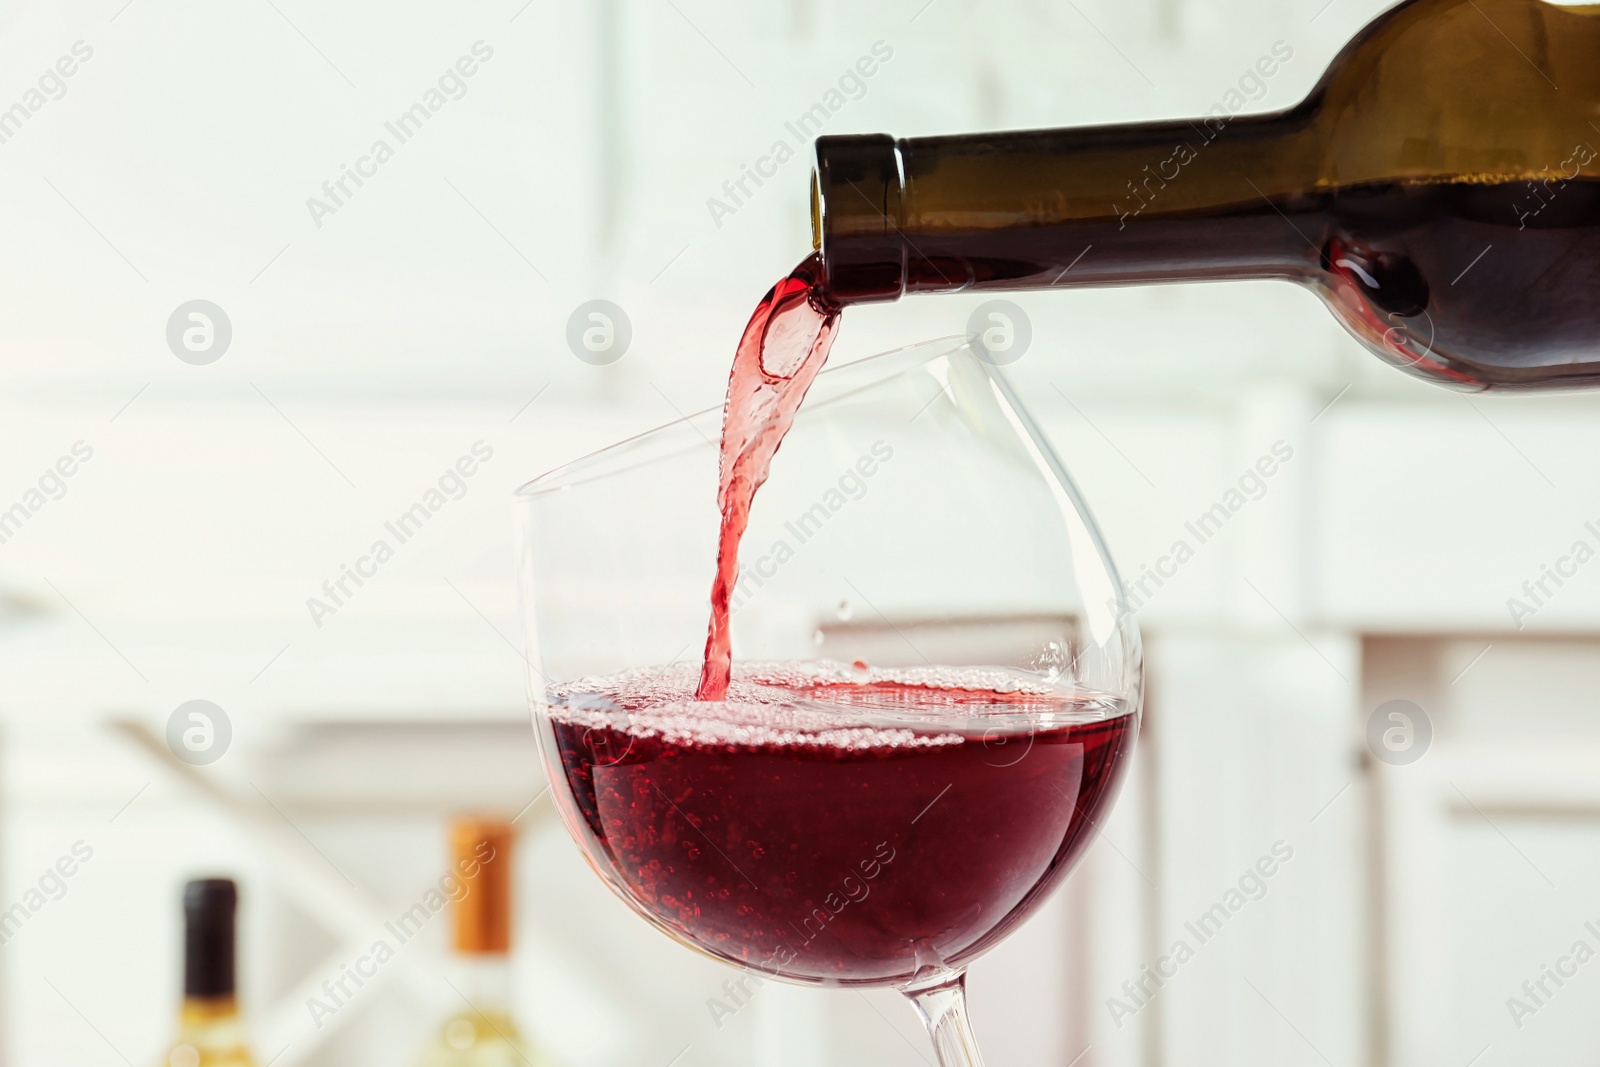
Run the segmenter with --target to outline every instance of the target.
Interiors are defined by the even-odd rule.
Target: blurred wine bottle
[[[167,1067],[255,1067],[246,1045],[236,999],[235,967],[237,891],[235,883],[227,878],[190,881],[185,888],[184,992],[177,1038],[165,1062]]]
[[[444,1024],[430,1047],[417,1062],[419,1067],[546,1067],[551,1062],[521,1037],[512,1019],[510,966],[514,829],[507,821],[463,818],[454,824],[452,835],[453,873],[463,887],[454,901],[454,951],[449,979],[467,1006]]]

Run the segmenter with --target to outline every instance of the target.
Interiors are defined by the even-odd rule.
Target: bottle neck
[[[886,136],[819,137],[813,195],[814,238],[821,249],[827,292],[841,303],[896,299],[904,293],[989,289],[1026,289],[1207,279],[1302,276],[1318,270],[1317,234],[1295,226],[1296,196],[1314,188],[1316,175],[1306,108],[1275,115],[965,136],[893,140]]]
[[[508,1015],[512,1004],[512,985],[510,961],[508,954],[497,952],[469,953],[456,952],[450,964],[451,980],[461,995],[478,1011],[488,1014]]]

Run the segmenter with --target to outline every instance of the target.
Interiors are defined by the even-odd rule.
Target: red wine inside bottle
[[[1569,379],[1594,379],[1600,366],[1600,179],[1561,182],[1397,184],[1341,190],[1307,206],[1299,222],[1322,238],[1317,257],[1335,312],[1356,335],[1411,370],[1460,385],[1547,385]]]

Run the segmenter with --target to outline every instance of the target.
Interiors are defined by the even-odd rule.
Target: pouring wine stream
[[[711,612],[703,665],[695,699],[715,702],[725,699],[731,674],[730,598],[738,577],[738,549],[747,524],[754,495],[767,478],[772,461],[818,371],[825,362],[837,329],[840,309],[829,302],[821,289],[821,257],[814,252],[769,291],[755,310],[739,342],[730,376],[724,414],[718,500],[721,513],[716,575],[711,592]]]

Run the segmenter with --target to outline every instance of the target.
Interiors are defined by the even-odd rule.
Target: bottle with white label
[[[454,949],[446,976],[463,1008],[443,1023],[416,1067],[546,1067],[550,1062],[520,1035],[512,1016],[511,960],[513,899],[511,877],[515,836],[511,823],[493,819],[459,819],[452,832],[452,874],[462,889],[453,903]]]

